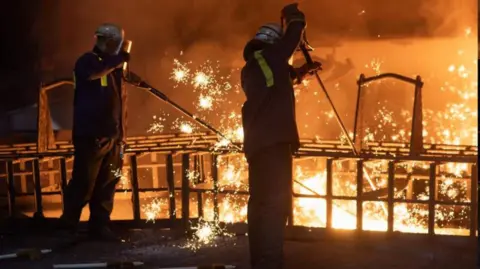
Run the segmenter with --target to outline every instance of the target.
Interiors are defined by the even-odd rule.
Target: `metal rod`
[[[140,203],[139,184],[138,180],[137,159],[137,155],[135,154],[131,156],[130,155],[131,183],[132,190],[132,194],[131,199],[132,197],[133,216],[135,221],[139,221],[141,219],[140,208]]]
[[[32,163],[33,175],[34,185],[34,189],[35,205],[36,211],[34,215],[35,218],[43,218],[44,216],[43,212],[42,197],[41,177],[40,176],[40,164],[38,159],[34,159]]]
[[[190,212],[190,184],[188,176],[189,172],[190,163],[190,159],[189,154],[183,154],[182,157],[182,191],[181,189],[182,197],[182,222],[184,230],[189,228]]]
[[[52,252],[52,250],[50,249],[26,249],[17,252],[8,254],[4,254],[0,255],[0,260],[10,259],[19,258],[39,258],[37,257]]]
[[[349,135],[347,130],[336,109],[331,98],[330,97],[326,88],[317,71],[313,71],[313,74],[321,88],[329,103],[331,108],[333,111],[336,119],[351,148],[354,155],[358,155],[358,154],[352,140]],[[313,61],[310,55],[306,46],[305,41],[301,41],[300,48],[308,64],[312,64],[314,62]]]
[[[142,82],[139,86],[139,87],[147,90],[152,94],[167,103],[174,107],[177,110],[193,120],[202,126],[209,130],[213,132],[224,139],[230,142],[231,145],[238,150],[241,150],[241,148],[235,144],[221,132],[215,128],[210,124],[199,118],[195,115],[185,109],[170,99],[166,95],[150,85],[144,82]]]
[[[388,186],[387,184],[388,192],[388,207],[387,205],[388,211],[387,217],[388,219],[388,227],[387,232],[392,233],[393,233],[394,229],[394,206],[395,206],[394,202],[395,196],[394,198],[395,168],[395,163],[393,162],[389,162],[388,165]]]
[[[328,228],[332,228],[333,226],[333,173],[332,175],[333,171],[333,160],[331,159],[327,159],[326,162],[326,227]]]
[[[64,201],[65,191],[67,187],[67,169],[66,160],[65,158],[61,158],[60,161],[60,172],[61,188],[62,206],[62,210],[64,210]]]
[[[353,137],[353,141],[354,145],[358,143],[359,144],[360,144],[358,139],[357,138],[357,132],[358,118],[360,107],[360,101],[362,88],[362,83],[365,77],[364,74],[361,74],[358,83],[357,96],[355,114],[354,120]]]
[[[478,224],[478,171],[477,164],[473,164],[471,167],[471,200],[470,198],[471,204],[471,210],[470,219],[471,217],[470,226],[470,236],[475,237],[477,236]]]
[[[204,214],[203,209],[203,193],[201,192],[197,192],[197,206],[198,216],[199,218],[203,218]]]
[[[436,188],[436,175],[437,165],[436,163],[432,163],[431,165],[430,163],[430,169],[429,190],[429,199],[428,208],[429,212],[428,223],[428,234],[431,236],[435,235],[435,203],[436,201],[435,196],[437,191]]]
[[[176,209],[175,188],[174,172],[173,161],[173,157],[170,153],[166,158],[167,170],[166,168],[167,178],[167,182],[169,190],[169,216],[172,223],[176,222]]]
[[[87,263],[65,264],[55,264],[54,263],[53,268],[59,269],[80,268],[127,268],[143,266],[144,262],[139,262],[133,261],[135,262],[111,262],[91,263]]]
[[[357,163],[357,179],[356,177],[357,185],[357,203],[356,208],[357,228],[358,232],[363,230],[363,198],[362,200],[363,192],[363,160],[358,160]]]
[[[12,217],[15,215],[16,205],[16,194],[15,181],[14,174],[13,161],[9,159],[6,163],[7,182],[8,188],[8,208],[9,216]]]
[[[218,156],[213,154],[212,155],[212,159],[211,170],[213,181],[213,192],[214,198],[213,196],[214,214],[214,221],[217,222],[219,221],[219,210],[218,195],[219,191],[218,172],[218,166],[217,168],[218,160]]]

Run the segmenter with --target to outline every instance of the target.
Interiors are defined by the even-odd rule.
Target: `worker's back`
[[[291,67],[286,59],[277,56],[276,49],[271,49],[267,46],[264,50],[257,50],[252,53],[246,53],[246,65],[243,67],[241,76],[242,86],[247,99],[242,108],[242,114],[244,133],[244,150],[247,157],[248,158],[264,148],[281,143],[288,143],[292,144],[294,150],[298,148],[299,139],[295,117],[295,102],[294,91],[290,73]]]

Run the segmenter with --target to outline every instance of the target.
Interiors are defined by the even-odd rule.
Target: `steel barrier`
[[[381,203],[385,205],[386,229],[381,229],[391,233],[397,230],[394,210],[397,204],[424,206],[428,216],[423,216],[427,221],[425,232],[433,236],[440,220],[435,216],[441,207],[453,207],[452,214],[457,214],[459,209],[468,211],[468,223],[466,223],[466,213],[462,213],[463,219],[456,219],[455,228],[462,225],[468,227],[470,236],[476,236],[477,218],[477,146],[424,145],[425,150],[419,155],[413,157],[408,154],[409,145],[400,143],[369,143],[359,156],[353,156],[347,145],[334,141],[324,141],[302,140],[302,146],[294,161],[296,166],[302,163],[315,161],[316,167],[310,171],[325,172],[324,186],[319,187],[295,186],[293,193],[294,199],[321,199],[325,201],[325,225],[319,225],[328,229],[336,227],[335,210],[339,210],[338,204],[352,202],[355,206],[355,220],[349,219],[344,221],[355,221],[357,230],[370,229],[365,223],[366,203]],[[192,219],[202,218],[223,222],[228,222],[222,214],[221,202],[224,196],[243,197],[243,205],[249,192],[245,184],[240,188],[233,188],[222,182],[225,172],[225,161],[219,165],[219,160],[237,158],[230,164],[238,164],[242,156],[220,151],[212,153],[212,149],[217,141],[214,134],[176,134],[129,138],[126,151],[125,170],[129,171],[129,185],[118,188],[117,193],[130,193],[132,217],[125,220],[134,226],[153,218],[145,215],[142,197],[149,193],[154,194],[165,193],[168,215],[157,218],[157,225],[164,227],[173,227],[179,222],[186,227]],[[0,177],[5,181],[3,197],[7,197],[9,217],[15,217],[19,212],[19,200],[23,197],[34,197],[35,208],[31,217],[41,219],[45,217],[45,197],[62,195],[71,171],[72,145],[66,142],[58,142],[48,152],[38,153],[34,143],[9,146],[0,146],[0,160],[4,165],[0,172]],[[463,198],[447,199],[439,196],[440,179],[447,173],[440,169],[449,163],[463,164],[464,171],[462,175],[451,177],[451,180],[465,182],[467,188]],[[369,187],[362,168],[370,163],[381,163],[388,168],[379,169],[376,177],[386,179],[383,188],[374,189]],[[353,181],[356,186],[353,193],[340,193],[333,188],[341,182]],[[428,192],[422,198],[414,197],[415,182],[426,182]],[[301,220],[297,221],[299,208],[292,208],[289,225],[306,225]],[[401,165],[413,161],[423,163],[423,168],[408,172]],[[207,214],[206,201],[210,197],[213,213]],[[396,187],[405,189],[406,197],[398,197]],[[160,186],[161,177],[158,172],[164,169],[165,186]],[[46,217],[58,217],[62,209],[59,205],[55,215]],[[236,177],[237,181],[246,182],[246,176]],[[53,186],[59,186],[55,191],[45,189]],[[150,156],[150,161],[144,161],[146,156]],[[196,179],[191,177],[192,173],[198,175]],[[341,229],[346,224],[339,224]]]

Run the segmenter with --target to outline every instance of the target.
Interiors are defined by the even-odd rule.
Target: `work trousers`
[[[249,169],[249,188],[250,196],[248,206],[248,234],[250,249],[251,269],[281,269],[283,265],[283,250],[285,229],[292,203],[292,154],[290,144],[279,144],[261,150],[261,151],[248,159]]]
[[[73,142],[75,149],[72,177],[67,186],[64,195],[64,212],[62,216],[62,220],[75,227],[79,222],[82,210],[87,203],[89,203],[90,214],[89,225],[89,229],[101,229],[108,225],[110,219],[110,215],[113,209],[114,197],[116,185],[120,179],[122,166],[122,146],[117,139],[103,138],[100,139],[87,137],[75,138]]]

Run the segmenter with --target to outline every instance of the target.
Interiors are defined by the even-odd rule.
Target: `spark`
[[[208,86],[211,81],[211,80],[210,76],[209,76],[203,72],[197,72],[195,75],[193,83],[195,88],[203,88],[207,86]]]
[[[466,50],[456,50],[454,54],[460,59],[442,68],[449,72],[442,87],[436,90],[454,95],[443,108],[434,110],[424,107],[423,130],[424,142],[432,143],[458,145],[462,144],[477,145],[477,93],[476,62]],[[189,91],[197,93],[194,104],[200,118],[214,117],[220,122],[215,125],[226,138],[219,138],[213,150],[228,147],[232,142],[241,143],[244,138],[240,111],[241,101],[234,101],[238,95],[244,95],[238,83],[232,83],[230,75],[223,74],[219,62],[209,60],[195,66],[190,62],[182,63],[175,59],[171,79],[177,83],[185,85]],[[212,195],[207,193],[204,200],[204,219],[194,227],[194,237],[186,247],[196,250],[203,246],[215,246],[218,238],[225,235],[219,226],[218,221],[230,223],[246,221],[248,196],[238,194],[242,191],[248,191],[248,165],[243,154],[232,154],[218,157],[218,186],[220,190],[233,190],[234,194],[222,196],[218,201],[219,215],[214,214]],[[412,114],[410,108],[395,109],[387,100],[381,100],[369,108],[370,122],[365,123],[360,136],[362,143],[386,141],[408,143],[411,135],[411,126]],[[438,199],[459,202],[469,202],[467,181],[463,179],[469,168],[466,164],[444,164],[438,175]],[[428,205],[399,202],[394,205],[394,229],[403,232],[427,233]],[[301,198],[294,198],[295,225],[322,227],[326,226],[326,203],[325,199]],[[317,164],[310,166],[307,161],[302,160],[302,164],[295,166],[295,179],[321,195],[326,193],[326,171]],[[345,196],[356,196],[356,182],[350,165],[334,165],[332,178],[334,195]],[[333,228],[356,229],[356,201],[333,200]],[[435,215],[437,225],[435,233],[463,234],[469,231],[462,228],[454,229],[444,229],[457,219],[468,219],[467,209],[453,209],[447,206],[438,206]],[[364,191],[368,192],[385,188],[388,184],[387,161],[365,162],[364,171],[370,178],[365,178]],[[387,216],[384,202],[364,202],[364,229],[382,231],[387,229]],[[409,175],[410,180],[420,181],[429,176],[429,165],[421,162],[410,162],[396,165],[396,168]],[[427,185],[423,190],[395,189],[395,199],[416,199],[420,201],[429,200],[430,194]],[[332,109],[319,109],[315,111],[307,111],[301,115],[323,121],[327,124],[335,118]],[[149,221],[169,213],[161,210],[165,203],[154,200],[149,203],[150,207],[143,211]],[[197,124],[178,118],[173,121],[172,131],[186,133],[192,133],[199,129]],[[364,66],[375,75],[382,74],[384,61],[379,58],[373,58]],[[205,182],[199,183],[200,173],[190,169],[187,174],[192,185],[213,183],[211,176],[206,176]],[[301,98],[317,98],[323,96],[315,91],[303,91]],[[311,195],[311,192],[295,183],[294,188],[295,193]],[[305,79],[300,87],[307,89],[313,85]],[[346,143],[346,137],[342,134],[337,137],[339,141]],[[163,117],[153,119],[162,122],[161,130],[165,129]],[[314,133],[315,141],[322,141],[320,135]],[[383,87],[388,87],[390,82],[381,82]],[[353,139],[353,132],[349,130],[349,136]],[[471,35],[468,28],[464,34]],[[336,88],[343,87],[337,82]],[[368,87],[375,85],[369,82]]]
[[[199,100],[199,104],[198,102],[199,107],[205,110],[210,109],[212,109],[213,103],[213,98],[210,96],[208,96],[200,95]]]

